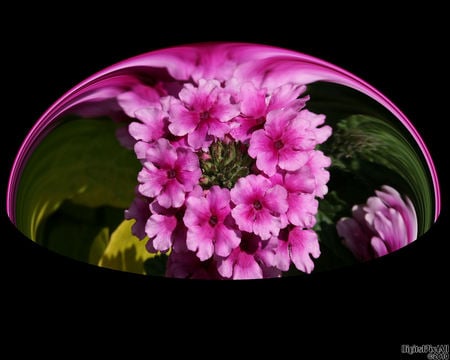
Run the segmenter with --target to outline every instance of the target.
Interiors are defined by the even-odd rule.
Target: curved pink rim
[[[173,47],[154,51],[136,56],[114,64],[92,75],[65,93],[48,108],[32,128],[21,145],[12,167],[7,188],[7,215],[15,225],[15,196],[21,172],[27,158],[28,151],[43,132],[52,129],[52,121],[66,109],[87,99],[80,96],[84,93],[100,86],[98,80],[111,72],[134,67],[148,67],[167,68],[170,74],[178,79],[187,79],[196,65],[196,60],[205,54],[211,57],[226,53],[232,56],[237,62],[244,60],[269,60],[274,57],[274,61],[287,63],[289,67],[289,77],[293,80],[308,83],[319,81],[328,81],[351,87],[371,97],[390,111],[395,117],[399,119],[415,139],[425,158],[432,177],[435,197],[435,209],[434,222],[438,218],[441,208],[440,190],[437,172],[430,154],[422,138],[412,124],[399,108],[380,92],[365,81],[345,70],[326,61],[296,51],[265,45],[242,43],[213,43],[209,44],[196,44]],[[127,76],[117,76],[116,78],[106,79],[101,82],[101,86],[126,81]]]

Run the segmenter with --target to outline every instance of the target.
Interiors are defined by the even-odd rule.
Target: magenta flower
[[[276,252],[274,264],[277,268],[283,271],[289,270],[291,260],[297,269],[306,273],[310,273],[314,268],[314,263],[310,257],[317,258],[320,256],[320,248],[317,235],[314,231],[297,227],[295,227],[290,230],[285,229],[280,232],[280,236],[278,238],[278,246]]]
[[[198,197],[190,196],[186,202],[186,211],[184,217],[184,222],[188,229],[186,243],[188,249],[195,252],[201,261],[208,259],[215,254],[221,256],[228,256],[233,248],[237,247],[240,241],[235,224],[231,216],[230,201],[230,194],[228,189],[222,189],[217,186],[212,186],[205,197]]]
[[[253,174],[239,179],[235,185],[230,191],[231,199],[236,206],[232,210],[232,215],[236,222],[240,230],[250,232],[260,236],[264,241],[274,235],[278,235],[279,231],[283,224],[281,216],[285,214],[288,208],[287,196],[287,192],[281,185],[273,185],[268,179],[261,175],[253,175]]]
[[[200,79],[198,87],[194,87],[194,85],[187,83],[178,95],[179,99],[172,98],[169,111],[170,121],[169,129],[172,134],[178,136],[183,136],[187,135],[187,142],[195,150],[209,146],[215,138],[221,138],[230,131],[230,126],[226,123],[239,114],[239,110],[238,105],[231,102],[231,94],[223,89],[217,80],[208,80]]]
[[[279,110],[275,110],[269,113],[263,129],[255,131],[252,135],[248,152],[251,157],[256,159],[256,164],[258,168],[269,176],[273,176],[277,170],[277,166],[281,169],[289,171],[295,171],[302,167],[308,160],[308,151],[313,150],[316,145],[321,143],[327,139],[331,134],[331,128],[327,126],[320,128],[316,128],[317,125],[321,125],[324,120],[324,116],[314,114],[306,110],[298,112],[291,108],[287,108]]]
[[[241,115],[238,119],[238,127],[231,129],[231,135],[236,139],[242,142],[248,141],[254,131],[263,128],[267,115],[270,111],[286,107],[293,107],[300,109],[304,106],[309,97],[298,98],[303,91],[307,88],[303,85],[287,84],[279,87],[269,94],[265,88],[260,89],[255,87],[254,83],[248,82],[243,84],[236,91],[235,97],[240,99],[240,103]]]
[[[138,189],[142,195],[150,197],[155,197],[160,205],[167,208],[172,207],[178,208],[184,204],[186,193],[193,190],[198,183],[201,175],[198,158],[192,150],[182,147],[174,148],[167,139],[162,138],[150,145],[147,151],[146,156],[147,161],[144,162],[144,167],[138,175],[138,180],[141,184]]]
[[[414,206],[408,197],[402,198],[398,191],[389,186],[383,185],[381,191],[375,191],[376,196],[370,197],[364,205],[356,205],[352,207],[353,218],[343,218],[338,221],[337,226],[337,232],[343,238],[343,242],[359,260],[367,260],[385,255],[403,247],[415,240],[418,232],[417,218]]]
[[[227,258],[217,258],[217,267],[218,271],[224,278],[241,279],[258,279],[266,277],[278,277],[282,273],[273,267],[276,243],[272,240],[263,241],[259,236],[251,233],[244,232],[239,246],[232,251]]]

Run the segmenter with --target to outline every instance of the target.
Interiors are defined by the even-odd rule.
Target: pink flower
[[[317,235],[314,231],[301,229],[300,227],[295,227],[290,230],[285,229],[280,232],[280,236],[278,238],[278,245],[275,257],[275,266],[282,271],[288,271],[292,260],[292,262],[298,270],[309,273],[314,269],[314,263],[310,257],[318,258],[320,255],[320,249]]]
[[[321,124],[324,120],[324,116],[316,115],[306,110],[298,112],[291,108],[284,108],[286,109],[275,110],[269,113],[263,129],[255,131],[252,135],[248,152],[251,157],[256,159],[256,164],[258,168],[269,176],[273,176],[277,170],[277,166],[283,170],[292,171],[298,170],[301,167],[308,161],[308,151],[313,150],[316,145],[326,140],[327,137],[331,135],[331,128],[327,126],[317,129],[316,126]]]
[[[128,129],[130,134],[134,139],[149,142],[156,140],[166,135],[168,113],[157,107],[150,107],[148,108],[143,108],[135,111],[135,117],[142,122],[130,122]]]
[[[261,175],[254,175],[252,174],[238,180],[234,187],[230,190],[231,199],[236,206],[232,210],[232,215],[236,222],[240,230],[254,233],[260,236],[264,241],[273,235],[277,236],[282,224],[281,216],[285,214],[288,208],[287,193],[285,189],[279,185],[273,185],[268,179]]]
[[[239,246],[234,249],[227,258],[217,258],[217,268],[219,273],[225,278],[240,279],[257,279],[265,277],[277,277],[282,274],[272,266],[274,261],[276,243],[272,240],[263,241],[260,237],[250,233],[244,232]]]
[[[189,197],[186,202],[186,211],[184,217],[184,221],[188,229],[186,243],[188,249],[195,252],[201,261],[208,259],[215,254],[221,256],[228,256],[233,248],[239,245],[240,239],[235,228],[234,222],[230,213],[230,195],[228,189],[222,189],[217,186],[212,186],[205,197]]]
[[[344,245],[348,247],[359,260],[367,260],[385,255],[401,248],[414,241],[417,237],[417,218],[414,206],[408,197],[402,198],[398,191],[389,186],[383,185],[381,191],[375,191],[376,196],[370,197],[364,205],[356,205],[352,207],[353,218],[343,218],[338,221],[337,226],[337,232],[343,239]]]
[[[248,82],[237,88],[235,97],[240,99],[241,116],[237,118],[239,126],[231,130],[231,135],[236,139],[242,142],[247,141],[255,130],[262,128],[266,120],[266,116],[270,111],[288,106],[294,107],[300,109],[304,106],[309,97],[298,99],[299,95],[307,88],[303,85],[286,84],[276,89],[270,95],[265,88],[257,89],[252,82]]]
[[[138,175],[139,187],[139,191],[142,195],[150,197],[155,197],[160,205],[167,208],[172,207],[178,208],[184,204],[186,193],[193,190],[198,183],[201,173],[198,159],[194,152],[187,148],[182,147],[174,148],[167,139],[162,138],[150,145],[146,153],[146,161],[144,163],[144,167]]]
[[[230,131],[230,125],[226,123],[239,114],[239,110],[238,105],[231,103],[231,95],[222,88],[217,80],[208,80],[200,79],[198,87],[194,87],[194,85],[187,83],[178,95],[179,99],[172,98],[169,111],[170,121],[169,129],[171,133],[177,136],[182,136],[187,135],[188,144],[195,149],[206,148],[216,138],[221,138]]]

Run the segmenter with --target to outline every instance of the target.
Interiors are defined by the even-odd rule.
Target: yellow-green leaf
[[[155,256],[155,254],[150,254],[145,247],[146,240],[140,240],[131,233],[131,228],[134,223],[134,220],[124,220],[112,234],[109,243],[106,248],[98,263],[99,266],[105,267],[117,270],[141,274],[145,274],[144,263],[146,260]]]

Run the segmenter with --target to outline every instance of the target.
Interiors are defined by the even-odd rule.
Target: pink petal
[[[256,165],[258,169],[262,171],[269,176],[273,176],[276,172],[276,171],[278,160],[276,152],[272,151],[268,151],[264,152],[260,152],[257,157],[256,160]]]
[[[256,118],[260,117],[265,116],[266,108],[267,106],[265,100],[266,91],[263,89],[257,89],[251,82],[247,82],[242,85],[240,89],[240,94],[242,97],[242,101],[240,105],[242,113],[248,116]]]
[[[153,105],[154,106],[159,103],[160,96],[154,88],[139,84],[134,86],[132,91],[125,92],[117,96],[117,100],[120,106],[129,117],[135,117],[135,111],[142,108],[148,107]]]
[[[292,261],[298,270],[309,273],[314,269],[314,263],[311,258],[311,256],[317,259],[320,255],[320,249],[318,240],[317,235],[314,231],[310,230],[303,230],[298,227],[296,227],[290,231],[289,236],[289,242],[291,246],[291,257]]]
[[[158,195],[162,191],[163,187],[167,180],[167,176],[165,171],[155,168],[151,163],[147,163],[143,169],[138,173],[138,180],[141,184],[138,186],[138,190],[142,195],[150,197],[154,197]]]
[[[212,140],[207,142],[206,140],[208,128],[207,124],[205,122],[201,122],[196,129],[189,133],[187,139],[188,139],[188,143],[192,148],[196,150],[202,148],[206,145],[207,146]]]
[[[177,180],[171,179],[167,181],[162,192],[157,196],[157,200],[160,205],[166,208],[172,207],[177,208],[181,207],[184,203],[185,197],[185,192],[183,191],[183,187]]]
[[[316,144],[321,144],[323,143],[331,136],[332,132],[332,128],[329,126],[324,126],[320,128],[319,128],[314,131],[315,136]]]
[[[238,248],[234,250],[233,250],[231,254],[226,258],[219,258],[217,261],[217,268],[220,275],[226,278],[231,278],[233,275],[233,268],[238,255],[240,251]]]
[[[286,173],[284,181],[286,189],[290,192],[294,192],[313,193],[315,188],[315,179],[310,170],[308,166],[304,166],[297,171],[290,173]]]
[[[177,224],[176,216],[165,216],[157,214],[153,214],[147,221],[145,229],[147,234],[149,238],[154,238],[152,244],[155,249],[159,251],[167,251],[172,244],[171,236]]]
[[[186,201],[186,210],[183,219],[185,224],[189,229],[189,227],[203,224],[209,221],[211,214],[208,202],[206,198],[202,197],[189,197]]]
[[[288,242],[283,240],[279,240],[274,261],[274,265],[279,269],[282,271],[288,271],[290,266],[291,259],[290,258],[288,246]]]
[[[213,237],[213,233],[212,229],[207,225],[203,226],[201,225],[189,227],[187,234],[186,243],[189,250],[196,252],[197,257],[202,261],[204,261],[212,257],[214,250]]]
[[[288,209],[287,192],[285,188],[279,185],[276,185],[266,191],[263,202],[263,206],[271,211],[271,212],[281,214],[285,213]]]
[[[295,171],[299,169],[306,164],[309,159],[308,153],[304,151],[298,151],[287,147],[283,147],[278,153],[278,163],[279,167],[285,170],[290,171]]]
[[[250,232],[252,232],[253,228],[253,223],[255,216],[255,211],[252,205],[240,204],[233,208],[231,212],[234,219],[240,230]]]
[[[169,116],[170,114],[169,121],[170,123],[168,127],[171,133],[177,136],[183,136],[190,133],[194,131],[198,124],[200,120],[198,114],[194,112],[192,112],[185,108],[183,104],[174,102],[171,105]]]
[[[234,267],[233,279],[259,279],[263,277],[262,270],[254,258],[254,257],[248,254],[241,252]]]
[[[269,189],[271,186],[271,182],[266,178],[260,175],[254,175],[252,174],[245,177],[239,179],[234,186],[230,191],[231,200],[236,204],[242,203],[247,204],[252,204],[254,200],[262,197],[268,188]]]
[[[227,189],[223,189],[216,185],[214,185],[209,189],[208,198],[209,208],[215,212],[220,212],[221,209],[225,209],[225,213],[229,213],[230,209],[230,191]]]
[[[371,240],[370,243],[377,257],[380,257],[385,255],[389,253],[389,252],[384,241],[378,237],[374,236]]]
[[[139,160],[143,160],[146,159],[146,155],[148,148],[149,150],[150,145],[149,143],[142,141],[138,141],[134,146],[134,150],[136,155]]]
[[[221,138],[226,134],[230,132],[231,129],[229,123],[225,123],[215,120],[207,122],[209,126],[207,132],[207,133],[216,137]]]
[[[278,109],[284,107],[290,103],[294,101],[299,97],[301,93],[305,92],[306,86],[302,84],[302,85],[292,83],[288,83],[278,87],[273,92],[271,96],[270,101],[268,108],[271,110]],[[302,101],[298,106],[299,109],[304,106],[305,101]],[[304,99],[307,100],[308,98]]]
[[[215,253],[220,256],[225,257],[229,255],[233,249],[240,245],[239,244],[241,239],[237,236],[236,232],[232,229],[227,228],[224,224],[218,224],[215,228]]]
[[[248,153],[252,158],[256,158],[261,152],[271,151],[273,148],[273,140],[267,136],[264,130],[262,129],[261,129],[254,132],[253,133],[250,140],[250,144],[249,146]]]
[[[270,214],[269,210],[262,209],[264,210],[255,211],[255,218],[253,222],[253,227],[252,229],[254,234],[259,235],[261,239],[265,240],[269,239],[272,235],[278,235],[280,228],[280,220]],[[240,228],[242,230],[246,230],[241,228]]]
[[[288,196],[289,209],[287,213],[288,218],[290,223],[294,225],[299,226],[303,228],[311,228],[315,225],[316,221],[316,216],[318,209],[318,202],[313,195],[309,194],[296,194],[290,193]]]
[[[152,162],[162,168],[169,169],[173,168],[175,162],[177,158],[177,154],[174,147],[170,143],[167,139],[161,138],[151,144],[150,145],[146,153],[146,159],[151,162]]]

